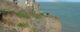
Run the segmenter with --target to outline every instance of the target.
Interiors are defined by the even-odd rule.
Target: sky
[[[80,2],[80,0],[35,0],[38,2]]]

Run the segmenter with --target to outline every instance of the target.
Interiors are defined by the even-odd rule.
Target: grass
[[[17,26],[22,28],[29,27],[29,24],[22,23],[18,23]]]
[[[28,18],[32,17],[30,16],[32,15],[24,11],[19,11],[21,12],[17,12],[16,15],[20,17]]]
[[[42,13],[38,14],[35,14],[34,17],[38,19],[43,17],[45,15]]]
[[[15,13],[14,11],[4,10],[6,9],[0,9],[0,13],[2,13],[4,15]]]
[[[24,11],[20,11],[16,13],[17,16],[27,18],[35,17],[36,18],[41,18],[41,17],[45,15],[43,13],[37,14],[36,15],[34,11],[34,13],[29,13]]]
[[[41,18],[41,17],[45,15],[43,13],[37,14],[34,13],[36,12],[32,11],[32,13],[26,12],[23,10],[22,10],[18,12],[11,11],[3,9],[1,10],[0,8],[0,12],[4,14],[5,15],[13,13],[17,14],[15,15],[19,17],[29,18],[33,17],[37,18]]]
[[[0,9],[0,13],[3,13],[5,15],[13,13],[17,15],[16,16],[27,18],[30,18],[32,15],[31,14],[24,11],[14,12],[16,11],[11,11],[3,9]]]
[[[37,32],[37,29],[36,28],[32,28],[32,32]]]

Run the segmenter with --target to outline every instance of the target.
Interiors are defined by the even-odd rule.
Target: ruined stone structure
[[[23,9],[25,9],[32,12],[33,10],[37,15],[39,12],[39,8],[38,4],[35,3],[35,0],[7,0],[11,2],[12,2],[17,5]]]
[[[32,6],[33,2],[33,0],[6,0],[12,2],[21,7],[24,8],[28,6]],[[34,1],[35,1],[36,0],[34,0]]]

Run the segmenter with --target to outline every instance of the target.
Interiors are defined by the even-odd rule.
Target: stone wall
[[[40,12],[39,4],[38,3],[34,3],[34,10],[36,14],[39,14]]]

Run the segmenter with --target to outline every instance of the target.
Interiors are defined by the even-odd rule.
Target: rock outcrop
[[[39,19],[33,19],[32,24],[33,22],[33,28],[37,29],[36,30],[36,32],[61,32],[61,24],[59,18],[54,16],[53,17],[51,16],[52,17],[49,16],[47,17],[43,17]]]

